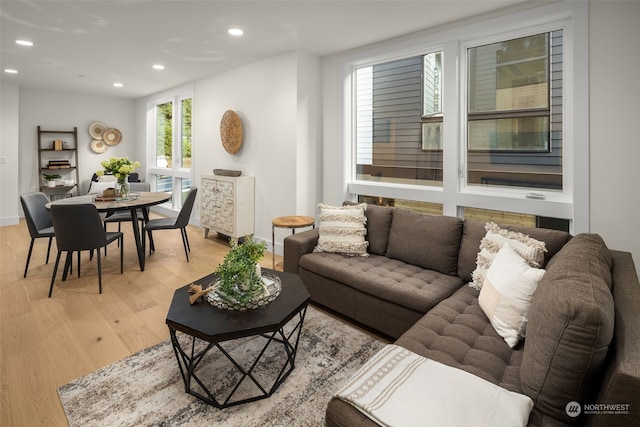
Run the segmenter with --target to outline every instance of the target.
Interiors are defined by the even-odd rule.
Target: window
[[[575,233],[589,230],[588,43],[588,8],[581,2],[559,2],[439,31],[429,31],[409,39],[361,50],[340,58],[344,77],[345,110],[343,135],[346,139],[345,196],[354,200],[361,196],[371,200],[403,200],[442,206],[442,214],[462,217],[482,211],[496,211],[534,219],[536,224],[551,223]]]
[[[167,192],[172,195],[172,200],[168,203],[168,207],[173,210],[179,210],[191,186],[192,180],[192,126],[191,122],[192,114],[192,96],[189,90],[148,102],[148,121],[150,125],[148,146],[152,152],[148,177],[155,191]]]
[[[440,186],[442,181],[442,129],[441,90],[442,52],[437,52],[358,68],[355,72],[356,86],[356,172],[358,180]]]
[[[513,186],[559,190],[563,188],[562,149],[562,92],[563,72],[562,65],[563,31],[559,30],[468,48],[467,77],[468,82],[467,111],[467,183],[473,185]]]

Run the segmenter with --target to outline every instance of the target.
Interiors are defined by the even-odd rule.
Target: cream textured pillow
[[[478,290],[481,290],[486,273],[497,253],[506,242],[532,267],[541,267],[544,261],[544,253],[547,252],[545,243],[532,238],[522,233],[512,231],[504,229],[493,223],[488,223],[484,226],[487,232],[480,245],[480,251],[477,256],[476,265],[476,269],[471,273],[472,281],[469,285]]]
[[[478,300],[480,306],[489,319],[496,332],[504,339],[511,348],[515,347],[525,334],[531,300],[539,282],[545,274],[545,270],[531,267],[507,242],[503,247],[499,250],[486,275]]]
[[[365,217],[366,203],[355,205],[348,205],[339,207],[320,204],[317,206],[321,209],[319,220],[319,237],[317,245],[313,252],[329,252],[349,255],[368,256],[367,249],[368,243],[365,239],[366,231],[366,215]]]

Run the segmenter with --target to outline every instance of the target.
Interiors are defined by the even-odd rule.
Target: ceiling
[[[281,53],[296,50],[313,54],[321,57],[524,2],[520,0],[451,0],[393,1],[341,0],[250,1],[186,0],[163,1],[153,0],[123,1],[109,0],[41,1],[1,0],[0,5],[0,63],[2,70],[9,68],[17,70],[18,74],[0,73],[3,81],[16,81],[22,87],[33,87],[132,98],[140,97],[230,70]],[[232,27],[242,28],[246,33],[240,37],[229,36],[226,31]],[[18,46],[14,41],[18,39],[25,39],[36,43],[31,47]],[[151,68],[156,63],[166,67],[161,71]],[[121,88],[113,87],[115,81],[124,84]]]

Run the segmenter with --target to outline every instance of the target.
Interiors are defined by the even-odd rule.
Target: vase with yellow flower
[[[128,157],[113,157],[100,163],[104,169],[96,172],[96,175],[101,176],[108,174],[113,175],[117,181],[115,187],[116,197],[120,199],[126,200],[130,198],[130,189],[128,181],[129,174],[142,165],[137,161],[132,161],[128,159]]]

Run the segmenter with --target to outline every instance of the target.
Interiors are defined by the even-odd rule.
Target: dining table
[[[93,204],[100,213],[107,213],[130,210],[131,215],[133,232],[136,246],[140,270],[144,272],[145,264],[145,249],[144,240],[138,222],[138,216],[137,211],[141,210],[146,224],[149,219],[148,214],[148,208],[152,206],[164,203],[171,199],[171,194],[163,192],[140,192],[131,194],[130,198],[126,199],[115,198],[106,200],[98,195],[85,195],[70,197],[49,202],[46,206],[49,209],[52,205],[69,204]],[[149,242],[153,250],[153,241],[150,235]]]

